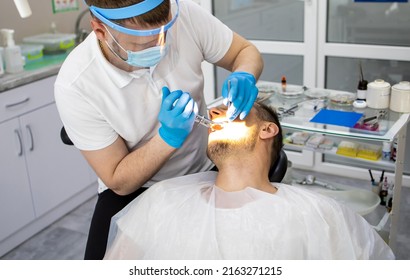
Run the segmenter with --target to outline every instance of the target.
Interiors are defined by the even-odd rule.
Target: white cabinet
[[[60,139],[60,130],[62,126],[55,103],[20,117],[20,121],[25,154],[26,156],[27,170],[31,188],[34,207],[37,218],[55,207],[91,183],[90,179],[88,166],[86,162],[82,157],[78,150],[71,146],[64,145]]]
[[[0,201],[0,255],[15,246],[63,215],[89,198],[93,194],[97,194],[94,186],[88,187],[97,180],[90,168],[78,150],[71,146],[64,145],[60,138],[60,132],[62,125],[53,97],[55,77],[51,77],[0,94],[0,188],[1,192]],[[69,203],[75,196],[82,196],[74,202]],[[22,229],[26,234],[20,234],[21,238],[15,238]]]
[[[14,119],[0,125],[0,180],[1,184],[0,187],[1,191],[0,200],[0,241],[9,235],[28,223],[33,220],[35,217],[28,177],[26,170],[26,166],[21,140],[21,132],[19,128],[19,123],[18,119]]]

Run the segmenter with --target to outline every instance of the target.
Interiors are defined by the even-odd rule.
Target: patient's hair
[[[168,18],[170,10],[170,0],[165,0],[152,10],[146,13],[132,18],[124,19],[112,20],[119,24],[124,24],[124,22],[129,21],[133,22],[145,27],[164,24],[168,22]],[[85,0],[88,6],[94,6],[100,8],[120,8],[129,6],[145,1],[143,0]],[[95,15],[91,14],[93,17]]]
[[[278,128],[278,132],[273,141],[272,147],[271,162],[271,167],[275,163],[283,146],[283,139],[282,130],[277,113],[274,109],[258,101],[254,103],[254,107],[256,110],[258,119],[262,121],[272,122],[272,123],[276,124]]]

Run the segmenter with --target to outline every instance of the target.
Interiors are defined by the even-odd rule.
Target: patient
[[[394,255],[388,246],[365,220],[351,210],[331,199],[301,188],[269,181],[268,176],[270,166],[275,160],[282,146],[282,132],[276,113],[263,104],[256,103],[248,116],[244,121],[225,123],[222,130],[210,131],[208,143],[208,155],[220,172],[207,172],[166,180],[154,185],[113,218],[111,226],[108,247],[105,259],[289,259],[393,259]],[[225,121],[225,109],[215,108],[210,110],[211,118],[216,121]]]

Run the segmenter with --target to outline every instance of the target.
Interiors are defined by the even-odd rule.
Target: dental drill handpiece
[[[195,120],[195,122],[208,128],[215,129],[213,130],[218,130],[222,129],[222,124],[220,123],[215,122],[201,115],[196,115]]]

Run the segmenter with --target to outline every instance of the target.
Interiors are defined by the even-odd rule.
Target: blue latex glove
[[[191,131],[193,127],[194,122],[197,111],[196,103],[192,98],[189,93],[179,90],[171,92],[168,87],[163,87],[162,90],[163,93],[162,102],[158,118],[161,125],[159,129],[159,134],[164,141],[169,145],[175,148],[180,148]]]
[[[255,101],[258,94],[258,90],[256,86],[256,81],[255,77],[251,74],[246,72],[232,72],[225,81],[223,85],[222,91],[223,103],[228,106],[227,114],[226,115],[230,121],[235,120],[238,116],[242,120],[248,115]],[[230,86],[228,90],[228,80],[230,84]]]

